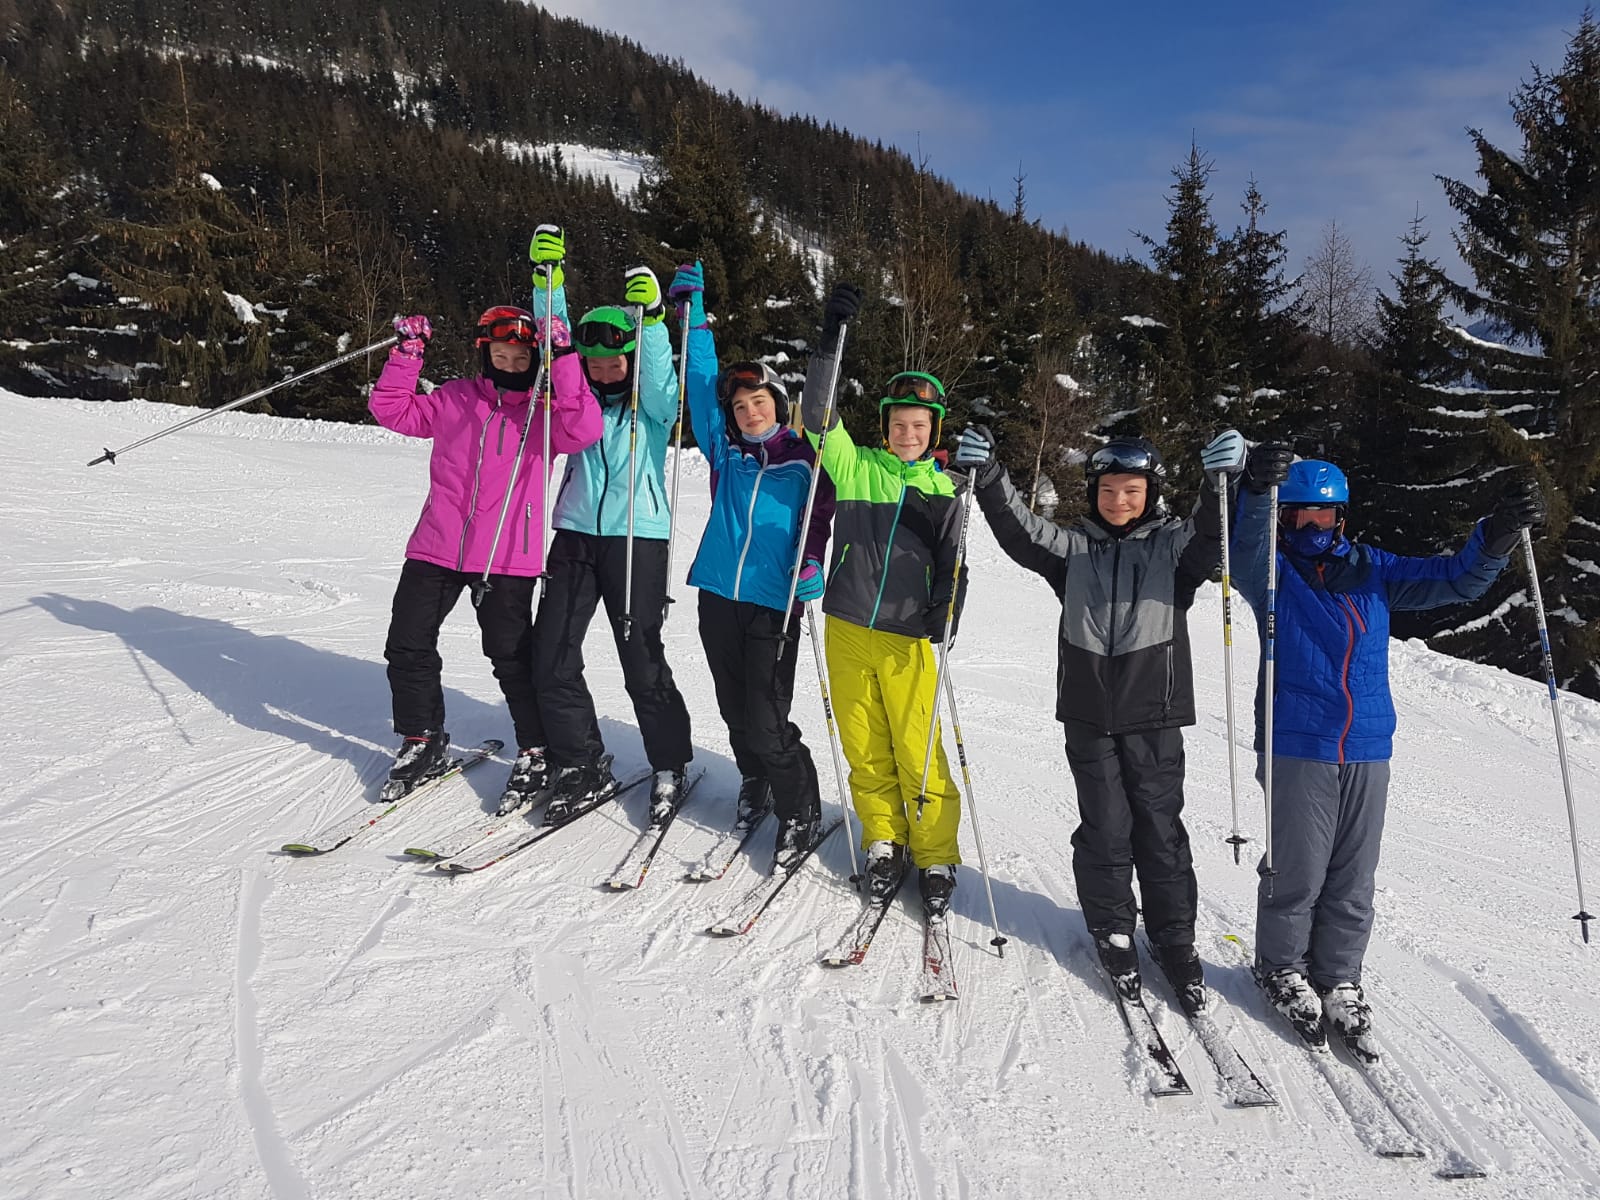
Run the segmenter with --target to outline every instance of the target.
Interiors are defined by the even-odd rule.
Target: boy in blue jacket
[[[591,696],[583,676],[582,641],[598,604],[603,600],[654,779],[650,820],[664,822],[681,801],[692,749],[689,716],[665,658],[661,634],[668,583],[666,573],[671,525],[664,479],[666,445],[677,414],[677,386],[659,283],[647,266],[627,271],[624,301],[643,311],[642,329],[626,309],[608,306],[591,310],[571,329],[585,378],[601,405],[601,440],[568,459],[553,511],[554,534],[534,635],[534,674],[539,683],[539,708],[548,741],[546,753],[555,774],[546,813],[546,823],[558,823],[578,805],[616,789]],[[567,307],[561,265],[565,239],[555,226],[541,226],[531,254],[537,268],[552,264],[552,295],[545,296],[543,269],[535,272],[534,309],[566,319]],[[631,633],[624,637],[626,559],[630,492],[634,506]],[[636,371],[639,383],[638,450],[630,456],[631,399]]]
[[[779,820],[774,863],[789,867],[820,834],[820,793],[814,762],[790,716],[799,642],[797,631],[787,637],[788,601],[802,536],[801,523],[817,462],[811,444],[789,427],[789,397],[783,381],[765,363],[737,363],[719,372],[713,333],[706,322],[703,274],[699,263],[679,268],[668,293],[688,309],[687,399],[695,439],[711,468],[712,510],[687,581],[699,592],[699,629],[713,677],[718,704],[741,775],[736,826],[747,829],[773,808]],[[795,591],[796,607],[824,594],[822,567],[834,506],[833,486],[825,475],[819,479]]]
[[[1263,871],[1258,891],[1255,966],[1272,1002],[1308,1040],[1320,1040],[1324,1021],[1357,1054],[1375,1062],[1370,1010],[1361,987],[1362,963],[1373,923],[1373,899],[1396,719],[1388,682],[1389,613],[1396,609],[1420,610],[1479,599],[1506,565],[1525,528],[1543,522],[1542,496],[1533,480],[1513,485],[1455,555],[1405,558],[1346,538],[1343,530],[1350,489],[1342,470],[1327,461],[1296,461],[1284,443],[1262,443],[1249,456],[1235,524],[1235,581],[1264,629],[1268,552],[1278,555],[1274,697],[1264,697],[1264,671],[1257,690],[1257,753],[1265,702],[1274,704],[1272,849],[1273,876]],[[1269,488],[1279,483],[1279,529],[1269,529]]]

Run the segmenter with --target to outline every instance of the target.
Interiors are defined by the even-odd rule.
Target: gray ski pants
[[[1272,847],[1275,876],[1265,875],[1266,859],[1261,860],[1256,931],[1256,963],[1267,972],[1291,966],[1304,972],[1315,985],[1325,989],[1341,982],[1359,982],[1373,921],[1373,899],[1390,772],[1388,760],[1342,764],[1275,756]],[[1262,762],[1258,755],[1257,778],[1262,776]]]

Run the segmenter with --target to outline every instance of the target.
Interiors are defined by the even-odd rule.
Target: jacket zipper
[[[524,556],[529,555],[531,528],[533,514],[531,502],[526,504],[525,517],[525,521],[523,543],[523,552]]]
[[[749,549],[753,539],[754,527],[754,512],[763,476],[768,464],[766,449],[764,445],[761,450],[762,464],[757,473],[746,515],[747,525],[745,540],[736,564],[734,593],[733,597],[734,601],[739,601],[743,570]]]
[[[479,452],[475,466],[473,485],[458,551],[458,571],[465,571],[465,551],[470,527],[475,516],[476,502],[480,486],[482,462],[486,451],[487,435],[495,415],[499,413],[503,400],[504,393],[497,390],[495,408],[486,421],[480,436]]]
[[[603,521],[604,503],[609,487],[611,473],[609,459],[605,452],[605,440],[603,436],[599,445],[603,474],[603,485],[597,506],[596,523],[594,532],[595,536],[600,536],[603,532]]]
[[[874,610],[868,624],[868,629],[875,629],[882,598],[888,575],[893,543],[907,488],[902,473],[902,487],[888,538],[886,544],[880,578],[880,584],[875,601]]]
[[[1339,739],[1338,760],[1341,764],[1345,762],[1345,750],[1346,740],[1353,725],[1354,713],[1354,700],[1349,684],[1349,671],[1355,645],[1357,625],[1365,633],[1365,625],[1348,596],[1342,596],[1341,600],[1346,611],[1346,618],[1348,641],[1341,676],[1341,683],[1347,703],[1347,718]]]
[[[1107,656],[1108,660],[1114,658],[1116,634],[1116,607],[1120,569],[1120,553],[1122,542],[1119,538],[1113,546],[1112,581],[1108,627]],[[1107,731],[1116,728],[1114,708],[1114,689],[1108,688],[1106,694]]]

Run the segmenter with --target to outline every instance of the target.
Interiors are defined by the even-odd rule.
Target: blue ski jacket
[[[1457,554],[1422,557],[1402,556],[1340,538],[1331,551],[1311,560],[1279,547],[1276,607],[1274,755],[1334,763],[1378,761],[1390,759],[1396,719],[1388,678],[1389,611],[1418,610],[1475,600],[1484,595],[1509,560],[1487,554],[1481,521]],[[1255,613],[1264,643],[1268,553],[1274,541],[1268,496],[1241,490],[1234,526],[1233,580]],[[1265,662],[1258,673],[1255,748],[1262,750]]]
[[[625,536],[628,532],[630,413],[630,396],[609,403],[590,385],[601,406],[602,430],[601,439],[576,455],[569,455],[553,512],[553,527],[598,536]],[[667,539],[672,528],[665,484],[665,452],[677,414],[677,376],[673,366],[670,336],[663,321],[643,326],[633,369],[641,371],[637,453],[631,487],[634,493],[634,535],[640,538]],[[554,288],[553,307],[556,315],[570,326],[564,286]],[[533,288],[533,312],[542,319],[548,307],[543,288]]]
[[[718,367],[713,331],[703,327],[690,329],[687,371],[687,399],[694,436],[711,467],[712,510],[688,578],[690,585],[735,601],[746,601],[782,612],[788,597],[799,544],[799,530],[815,465],[815,451],[806,439],[791,429],[782,429],[764,443],[735,442],[730,435],[725,411],[716,394]],[[821,476],[805,540],[805,559],[823,563],[835,503],[831,481]]]

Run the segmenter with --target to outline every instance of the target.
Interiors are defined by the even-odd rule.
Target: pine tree
[[[1195,439],[1212,427],[1221,411],[1217,404],[1231,359],[1224,339],[1227,329],[1222,319],[1227,296],[1225,258],[1221,250],[1207,190],[1213,164],[1193,142],[1186,162],[1173,170],[1174,180],[1167,200],[1169,215],[1164,243],[1141,235],[1164,282],[1159,293],[1159,318],[1165,327],[1157,352],[1160,370],[1152,411],[1142,423],[1146,434],[1159,442],[1174,474],[1197,479]]]
[[[1485,454],[1483,404],[1488,397],[1482,391],[1462,384],[1464,368],[1458,340],[1451,334],[1445,315],[1449,284],[1437,262],[1423,252],[1429,236],[1419,213],[1401,240],[1405,251],[1391,279],[1395,294],[1378,293],[1373,348],[1377,367],[1350,467],[1361,482],[1361,499],[1357,506],[1363,538],[1397,553],[1422,555],[1454,551],[1479,513],[1478,506],[1462,504],[1462,489],[1471,487]],[[1430,613],[1396,615],[1396,627],[1409,636],[1421,636],[1459,621],[1459,613],[1435,610]]]
[[[1301,306],[1294,296],[1296,281],[1283,277],[1288,255],[1286,230],[1269,231],[1263,224],[1268,206],[1252,176],[1240,206],[1246,218],[1218,248],[1224,269],[1223,341],[1230,347],[1232,360],[1224,374],[1233,398],[1228,415],[1229,422],[1248,429],[1253,438],[1286,437],[1289,375],[1299,347]]]
[[[1443,179],[1447,197],[1462,219],[1457,243],[1474,283],[1452,288],[1452,296],[1467,312],[1484,317],[1483,336],[1461,335],[1473,377],[1487,388],[1485,434],[1492,457],[1480,463],[1480,481],[1498,489],[1504,469],[1533,462],[1551,495],[1551,520],[1538,544],[1546,602],[1554,615],[1551,632],[1558,672],[1565,683],[1590,695],[1600,695],[1600,528],[1600,227],[1600,28],[1587,10],[1568,46],[1562,68],[1551,74],[1539,69],[1511,95],[1511,109],[1523,142],[1519,155],[1500,149],[1473,129],[1481,189],[1466,182]],[[1493,622],[1441,640],[1441,645],[1535,673],[1538,659],[1526,605],[1513,604]],[[1491,605],[1518,598],[1526,584],[1509,571],[1488,600]]]

